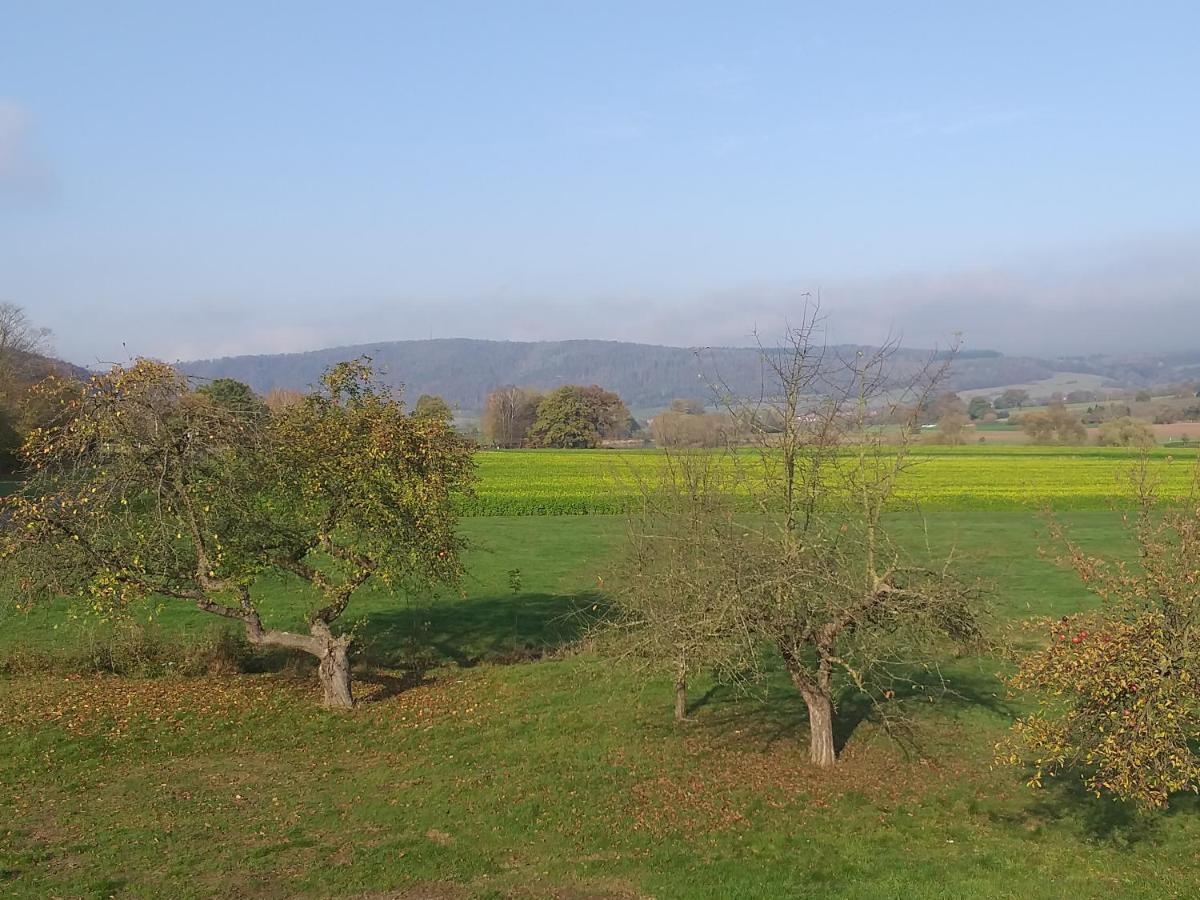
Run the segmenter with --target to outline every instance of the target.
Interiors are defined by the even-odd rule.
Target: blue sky
[[[929,344],[962,329],[970,346],[1034,352],[1182,348],[1200,345],[1200,121],[1195,114],[1200,73],[1200,5],[1192,3],[364,3],[0,3],[0,299],[19,303],[56,332],[59,353],[84,364],[148,353],[172,359],[413,337],[612,338],[678,344],[743,343],[752,327],[773,328],[804,292],[820,290],[837,339],[866,340],[895,329],[911,344]]]

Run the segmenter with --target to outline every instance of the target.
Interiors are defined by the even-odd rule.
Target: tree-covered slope
[[[548,389],[565,383],[598,384],[618,393],[630,407],[649,408],[666,405],[675,397],[708,397],[710,380],[720,377],[737,393],[754,392],[762,373],[756,348],[706,348],[702,350],[608,341],[582,340],[547,342],[519,342],[460,339],[385,342],[278,355],[244,356],[181,363],[181,368],[190,375],[203,378],[227,377],[240,379],[262,393],[276,387],[302,389],[313,383],[327,366],[348,358],[366,354],[392,384],[404,384],[410,398],[425,393],[439,394],[463,410],[479,410],[490,390],[505,383]],[[950,386],[957,390],[1043,379],[1054,372],[1044,361],[979,352],[956,360]],[[897,357],[902,369],[917,365],[929,355],[927,350],[905,350]],[[829,353],[853,353],[856,347],[831,348]]]

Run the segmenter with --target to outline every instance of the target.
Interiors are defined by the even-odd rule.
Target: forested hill
[[[15,367],[18,377],[26,383],[32,384],[52,374],[68,379],[87,380],[92,374],[88,369],[60,359],[33,353],[18,353],[15,360]]]
[[[438,394],[462,410],[479,410],[490,390],[505,383],[546,389],[565,383],[598,384],[617,392],[630,407],[644,409],[666,405],[675,397],[708,397],[707,379],[717,373],[737,392],[753,392],[759,380],[758,350],[746,348],[718,348],[697,353],[692,349],[607,341],[510,342],[461,339],[386,342],[279,355],[245,356],[180,363],[182,371],[200,378],[231,377],[245,382],[261,393],[276,387],[303,389],[314,383],[325,368],[341,360],[368,355],[389,383],[404,385],[409,398],[425,393]],[[1031,381],[1051,376],[1053,370],[1042,361],[983,352],[960,357],[955,363],[950,387],[957,390]],[[903,352],[899,361],[910,366],[927,357],[928,351],[912,350]],[[852,354],[855,348],[839,348]]]

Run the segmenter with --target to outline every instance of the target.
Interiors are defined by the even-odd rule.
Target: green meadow
[[[319,708],[315,680],[303,659],[246,653],[210,615],[168,604],[135,610],[136,629],[100,623],[72,604],[0,614],[0,892],[13,897],[712,898],[1188,897],[1200,895],[1198,804],[1181,797],[1166,814],[1148,815],[1086,794],[1073,777],[1030,790],[1020,770],[993,765],[993,748],[1022,706],[1000,684],[1001,661],[984,657],[943,660],[946,685],[918,681],[906,699],[917,712],[914,739],[901,747],[886,737],[865,710],[846,703],[837,713],[843,760],[831,775],[807,765],[803,705],[781,674],[748,695],[708,682],[692,690],[688,724],[673,725],[669,683],[603,657],[581,639],[583,624],[605,604],[605,581],[624,536],[620,515],[534,515],[540,512],[612,512],[621,501],[621,465],[653,466],[649,453],[481,453],[477,512],[508,512],[463,518],[469,576],[458,593],[402,598],[377,589],[347,615],[356,635],[358,708],[345,714]],[[1039,639],[1019,624],[1029,616],[1067,614],[1093,602],[1073,576],[1044,555],[1044,523],[1031,508],[1050,501],[1086,547],[1118,555],[1128,551],[1117,512],[1090,508],[1113,496],[1129,456],[1110,452],[970,449],[931,453],[910,490],[926,491],[925,516],[898,511],[891,522],[901,541],[955,551],[962,567],[986,585],[995,608],[993,627],[1026,644]],[[308,600],[292,583],[259,584],[269,625],[298,625]],[[1158,459],[1178,491],[1189,468]]]

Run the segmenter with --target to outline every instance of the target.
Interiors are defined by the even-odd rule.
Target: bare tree
[[[1034,412],[1023,415],[1019,421],[1023,429],[1035,443],[1044,444],[1053,443],[1078,445],[1087,442],[1087,431],[1079,415],[1071,411],[1061,402],[1051,402],[1045,412]]]
[[[52,333],[48,328],[34,326],[23,307],[10,303],[0,303],[0,394],[5,402],[11,402],[13,391],[26,380],[22,377],[27,370],[31,356],[47,352]]]
[[[958,445],[965,443],[965,435],[969,420],[965,414],[958,412],[953,411],[945,413],[938,421],[936,433],[930,437],[934,442],[943,444]]]
[[[294,389],[274,387],[266,395],[263,401],[272,413],[278,413],[290,406],[303,401],[305,396],[303,392]]]
[[[536,418],[540,392],[509,385],[493,390],[487,397],[481,423],[481,429],[486,439],[498,446],[508,448],[520,447]]]
[[[52,334],[50,329],[33,325],[23,307],[10,303],[0,303],[0,357],[6,358],[12,355],[38,353],[46,349]]]
[[[705,578],[693,586],[707,592],[703,601],[688,594],[677,601],[684,615],[668,618],[662,646],[673,647],[671,629],[689,620],[709,638],[692,635],[689,648],[722,651],[708,658],[717,662],[729,648],[770,646],[777,652],[809,711],[810,759],[821,767],[835,764],[834,708],[846,692],[866,697],[889,728],[903,722],[899,704],[891,702],[895,683],[934,672],[941,641],[977,641],[981,635],[972,591],[953,578],[948,559],[935,565],[912,555],[889,537],[885,515],[894,499],[897,478],[909,464],[910,420],[891,441],[874,423],[894,417],[901,408],[917,416],[947,372],[953,354],[938,354],[900,385],[890,375],[896,342],[843,359],[825,347],[818,306],[806,307],[800,326],[789,327],[778,345],[759,344],[763,373],[757,397],[736,396],[714,372],[713,389],[748,441],[747,449],[721,452],[731,483],[720,487],[737,501],[707,508],[723,510],[723,527],[710,527],[709,546],[703,547]],[[670,543],[645,539],[646,532],[687,534],[696,530],[692,522],[680,516],[675,527],[647,519],[647,530],[633,533],[631,553],[656,555],[655,562],[669,568]]]
[[[650,435],[658,447],[699,448],[715,448],[737,440],[737,435],[733,420],[726,413],[683,413],[673,410],[667,410],[655,416],[651,422]]]
[[[730,471],[721,455],[698,449],[675,449],[663,454],[661,468],[649,478],[642,477],[639,470],[629,469],[640,491],[642,504],[629,516],[625,556],[614,580],[617,615],[600,623],[599,637],[617,639],[609,645],[623,661],[670,676],[674,687],[674,715],[676,722],[686,719],[688,682],[706,668],[724,668],[728,673],[741,671],[754,650],[730,624],[726,554],[735,548],[730,531],[738,526],[733,514],[735,498],[729,482]]]

